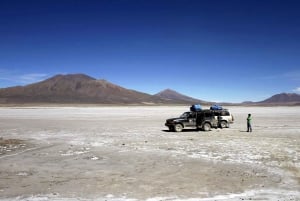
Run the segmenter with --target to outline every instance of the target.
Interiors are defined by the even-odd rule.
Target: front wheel
[[[181,124],[177,124],[174,126],[174,130],[177,132],[181,132],[183,130],[183,126]]]
[[[206,131],[210,131],[211,129],[211,125],[209,123],[205,123],[203,126],[203,130]]]

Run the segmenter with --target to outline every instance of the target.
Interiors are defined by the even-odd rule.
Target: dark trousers
[[[247,132],[252,132],[252,128],[251,123],[248,122],[247,125]]]

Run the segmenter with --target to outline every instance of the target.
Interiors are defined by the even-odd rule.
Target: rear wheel
[[[220,127],[223,128],[227,128],[228,126],[227,122],[225,121],[221,121],[220,123]]]
[[[210,131],[211,129],[211,125],[208,123],[204,123],[203,128],[204,131]]]
[[[183,130],[183,126],[181,124],[177,124],[174,126],[174,130],[177,132],[181,132]]]

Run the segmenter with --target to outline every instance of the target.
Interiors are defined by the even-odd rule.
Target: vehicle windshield
[[[190,116],[190,112],[185,112],[179,117],[182,118],[186,118]]]

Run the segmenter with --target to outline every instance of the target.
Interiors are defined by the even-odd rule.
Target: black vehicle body
[[[168,127],[170,131],[174,131],[179,132],[183,130],[184,129],[200,129],[206,131],[212,130],[210,129],[213,128],[217,128],[219,125],[219,123],[215,113],[213,110],[202,110],[198,111],[191,111],[183,113],[180,117],[176,118],[167,119],[165,125],[166,126]]]

